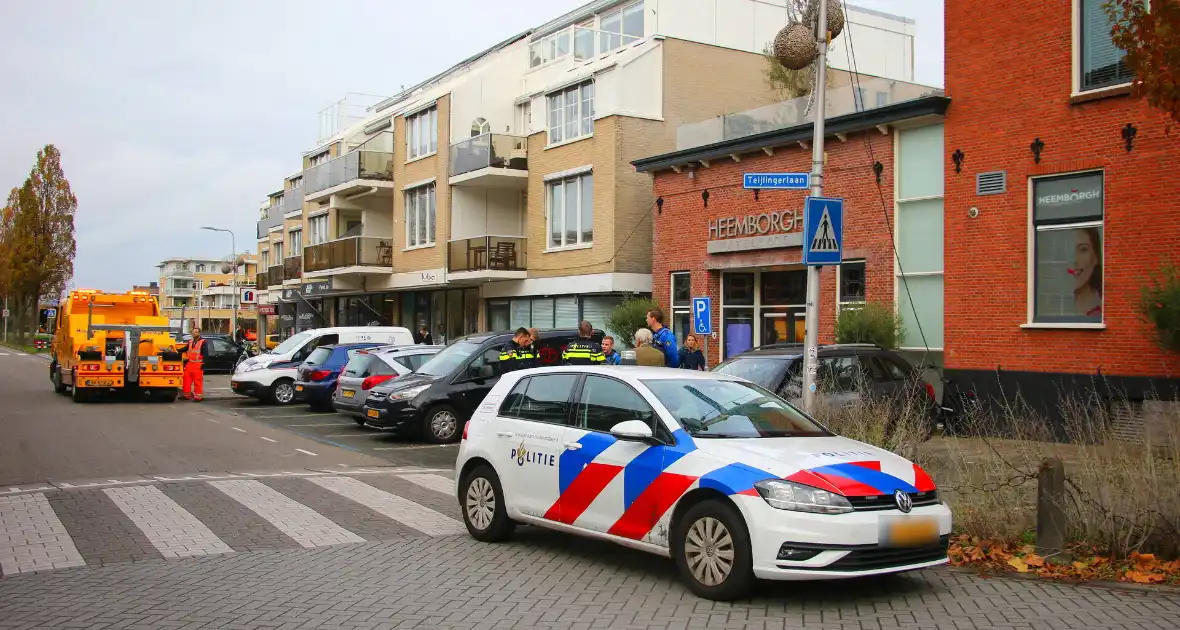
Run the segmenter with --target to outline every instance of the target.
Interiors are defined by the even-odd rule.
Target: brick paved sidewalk
[[[866,580],[819,583],[767,583],[753,600],[726,605],[697,599],[679,584],[671,562],[611,545],[523,527],[512,543],[485,545],[465,536],[407,539],[329,547],[244,553],[71,569],[19,576],[0,581],[0,628],[169,628],[233,630],[239,628],[440,628],[608,628],[616,630],[686,628],[804,628],[869,630],[880,628],[1024,628],[1028,629],[1173,628],[1180,626],[1180,596],[1169,593],[1133,593],[1021,580],[989,579],[947,570]]]

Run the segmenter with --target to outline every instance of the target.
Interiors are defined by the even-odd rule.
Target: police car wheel
[[[440,405],[430,409],[426,416],[423,431],[426,441],[437,444],[444,444],[457,441],[461,434],[462,424],[456,409],[448,405]]]
[[[671,546],[678,570],[692,592],[700,597],[718,601],[726,601],[743,597],[754,583],[749,536],[741,515],[732,504],[722,500],[707,500],[690,507],[674,526]]]
[[[504,504],[502,487],[496,474],[489,466],[479,465],[464,478],[459,495],[464,523],[472,537],[483,542],[498,542],[507,539],[514,529],[515,523],[508,518]]]

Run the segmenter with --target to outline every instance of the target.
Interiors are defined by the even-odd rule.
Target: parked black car
[[[875,399],[914,397],[926,407],[927,427],[926,437],[933,433],[939,418],[939,408],[933,387],[923,379],[921,369],[913,366],[897,352],[870,344],[832,344],[819,346],[816,384],[828,404],[836,406],[854,405],[861,401],[862,392]],[[731,358],[715,367],[713,371],[741,377],[761,385],[796,405],[801,407],[803,344],[785,343],[759,347]]]
[[[364,410],[366,427],[389,431],[419,431],[426,440],[435,443],[457,442],[465,424],[501,375],[499,356],[501,349],[512,340],[513,332],[474,334],[455,340],[411,374],[373,388],[366,399]],[[564,348],[578,336],[574,329],[540,331],[537,342],[538,366],[559,365]],[[591,338],[600,342],[605,333],[595,329]]]
[[[242,352],[242,347],[233,341],[232,336],[223,334],[214,333],[201,335],[209,347],[210,353],[204,360],[204,370],[205,374],[216,373],[233,373],[238,359]],[[191,335],[185,334],[182,339],[186,343],[191,340]]]

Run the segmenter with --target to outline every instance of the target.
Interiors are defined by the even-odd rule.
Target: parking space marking
[[[326,427],[349,426],[357,426],[356,423],[351,422],[349,423],[324,423],[302,424],[295,424],[283,425],[286,427]]]
[[[370,438],[374,437],[374,433],[364,432],[357,432],[359,433],[338,434],[334,434],[320,435],[316,437],[331,438],[344,438],[361,437]]]
[[[260,439],[273,443],[277,443],[277,440],[275,440],[271,438],[263,436],[260,436]]]
[[[258,419],[262,420],[267,419],[296,418],[305,418],[319,416],[326,416],[332,414],[324,413],[317,414],[315,413],[302,413],[304,414],[288,415],[272,415],[250,416],[254,419]],[[292,426],[299,426],[297,425],[289,425]]]
[[[381,451],[409,450],[420,449],[424,449],[443,448],[455,445],[445,444],[408,444],[391,447],[374,447],[370,450]]]
[[[85,562],[66,529],[43,493],[35,493],[0,498],[0,571],[0,575],[10,575],[26,572],[68,567],[85,566]]]
[[[211,422],[220,424],[220,421],[216,419],[212,418],[206,418],[207,420]]]
[[[454,481],[441,475],[433,474],[402,474],[397,476],[400,478],[425,488],[449,495],[454,491]]]
[[[247,433],[247,431],[243,429],[237,427],[233,427],[232,426],[233,430],[243,433]]]
[[[338,476],[308,478],[308,481],[363,505],[391,519],[432,536],[454,535],[466,532],[465,526],[459,521],[417,503],[377,488],[350,477]]]
[[[256,480],[228,480],[208,482],[214,487],[254,512],[304,547],[309,548],[347,543],[363,542],[362,538],[338,525],[317,512]]]
[[[158,551],[166,558],[173,558],[226,553],[233,553],[232,549],[198,519],[155,486],[134,486],[132,487],[110,488],[102,490],[111,500],[141,531]]]
[[[315,453],[304,449],[298,448],[295,449],[295,451],[306,454],[312,456],[319,456]]]

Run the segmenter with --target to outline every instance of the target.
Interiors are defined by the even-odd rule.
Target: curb
[[[1149,585],[1101,580],[1088,581],[1044,578],[1031,574],[1023,574],[1015,572],[998,572],[975,569],[970,567],[942,567],[941,571],[973,575],[987,579],[1011,579],[1027,581],[1035,581],[1047,584],[1063,585],[1147,594],[1156,594],[1175,595],[1180,594],[1180,586],[1166,584],[1154,585]]]

